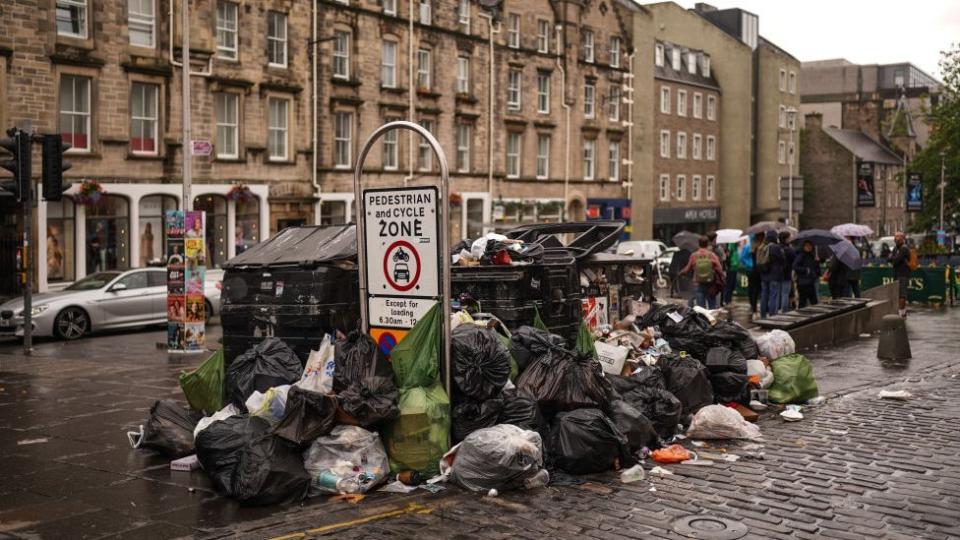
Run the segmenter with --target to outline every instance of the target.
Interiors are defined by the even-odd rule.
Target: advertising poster
[[[873,164],[868,162],[859,162],[857,168],[857,206],[862,207],[872,207],[876,206],[876,200],[874,184]]]
[[[922,211],[923,203],[923,193],[922,174],[915,172],[908,173],[907,188],[907,195],[906,208],[908,212],[917,212]]]
[[[164,224],[168,241],[166,257],[168,277],[167,283],[168,291],[167,305],[168,325],[168,350],[172,352],[204,349],[205,326],[205,306],[204,295],[205,263],[204,212],[198,211],[185,212],[181,211],[168,211],[165,216]]]

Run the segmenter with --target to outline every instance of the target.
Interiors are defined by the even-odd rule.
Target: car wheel
[[[211,303],[207,300],[205,300],[204,303],[205,325],[209,325],[210,320],[212,316],[213,307]]]
[[[86,334],[90,328],[90,323],[88,315],[82,309],[75,307],[68,307],[60,312],[57,316],[54,322],[54,332],[58,338],[66,340],[73,340],[78,339]]]

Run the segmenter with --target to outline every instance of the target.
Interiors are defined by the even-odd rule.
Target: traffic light
[[[48,201],[57,201],[61,200],[63,192],[70,188],[70,182],[64,183],[63,172],[67,170],[73,165],[69,162],[64,161],[63,156],[64,152],[71,148],[71,145],[62,142],[62,136],[58,134],[47,134],[42,136],[42,194],[44,199]]]
[[[0,162],[0,167],[8,170],[13,173],[13,180],[0,182],[0,187],[14,194],[18,201],[30,200],[31,191],[31,157],[32,143],[30,133],[14,128],[7,131],[8,138],[0,139],[0,146],[13,155],[13,159],[8,159]]]

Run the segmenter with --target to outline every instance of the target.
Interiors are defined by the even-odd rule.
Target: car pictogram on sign
[[[393,278],[395,282],[409,282],[410,278],[410,275],[408,267],[405,263],[397,262],[394,268],[394,274]]]

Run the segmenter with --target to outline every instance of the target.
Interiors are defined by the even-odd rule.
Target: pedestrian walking
[[[809,241],[805,241],[800,252],[796,254],[793,264],[793,268],[797,283],[798,302],[799,308],[818,304],[817,291],[817,287],[821,273],[820,264],[816,257],[813,243]]]
[[[758,312],[758,306],[761,290],[761,284],[760,271],[756,264],[756,258],[757,252],[762,242],[761,234],[752,235],[749,241],[741,250],[740,257],[741,265],[748,279],[748,298],[751,309],[751,319],[755,318]]]
[[[711,309],[716,309],[716,294],[714,290],[715,284],[723,280],[723,269],[718,257],[709,248],[709,239],[705,236],[701,236],[699,240],[699,249],[692,254],[687,264],[681,271],[681,276],[692,272],[696,287],[696,304]]]
[[[778,238],[784,252],[785,263],[784,268],[784,275],[780,285],[780,303],[779,308],[780,312],[785,312],[790,311],[793,285],[793,264],[796,257],[796,250],[790,245],[789,241],[790,233],[786,231],[781,231]]]
[[[828,261],[828,268],[827,279],[831,297],[835,299],[845,297],[848,285],[848,279],[849,267],[845,264],[835,255]]]
[[[760,310],[762,319],[777,314],[780,301],[780,287],[784,273],[785,259],[782,247],[778,242],[777,232],[771,229],[766,232],[764,241],[757,251],[755,265],[760,268],[761,287]]]
[[[733,243],[728,243],[726,251],[728,254],[725,267],[725,279],[724,288],[722,296],[723,300],[723,305],[729,305],[732,301],[732,295],[736,288],[739,274],[742,269],[740,254],[740,250],[737,249],[737,245]]]
[[[906,308],[909,276],[911,271],[910,264],[910,251],[906,244],[904,233],[898,231],[895,235],[895,247],[889,256],[888,259],[893,267],[894,274],[898,281],[899,290],[898,297],[898,310],[900,317],[906,318]]]
[[[849,268],[847,274],[848,283],[845,292],[845,296],[851,296],[855,298],[861,298],[861,290],[860,286],[861,272],[860,268]],[[853,244],[857,245],[856,239],[852,237],[847,237],[845,238]],[[862,250],[860,250],[861,258],[863,255]]]
[[[709,243],[709,248],[717,257],[720,262],[723,274],[730,273],[726,264],[727,258],[727,253],[725,247],[716,243],[717,235],[714,230],[706,235]],[[715,288],[717,292],[715,301],[722,307],[724,304],[723,291],[724,285],[724,281],[719,281]]]

